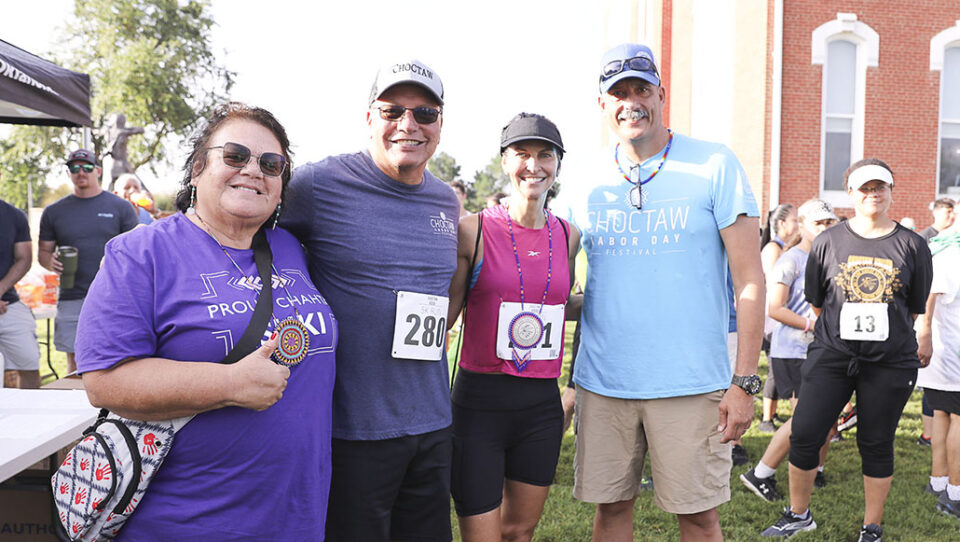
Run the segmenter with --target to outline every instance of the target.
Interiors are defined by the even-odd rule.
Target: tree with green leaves
[[[32,192],[32,201],[34,205],[46,196],[49,191],[46,182],[46,177],[57,162],[62,166],[67,153],[66,146],[70,140],[69,135],[73,135],[79,143],[79,133],[72,134],[64,128],[40,126],[22,126],[12,127],[8,138],[0,141],[0,198],[17,207],[26,210],[28,206],[28,182]]]
[[[209,14],[209,0],[76,0],[72,18],[66,23],[65,36],[54,59],[64,67],[91,75],[93,126],[102,127],[112,113],[125,113],[128,126],[143,126],[144,134],[130,139],[128,150],[129,161],[134,169],[145,165],[154,171],[169,159],[167,149],[192,132],[203,115],[216,104],[226,100],[235,75],[218,63],[211,46],[211,30],[215,22]],[[64,149],[78,147],[80,136],[70,129],[40,129],[32,127],[15,127],[0,149],[0,166],[3,170],[3,186],[12,183],[22,185],[30,178],[36,187],[65,157]],[[106,143],[103,134],[94,134],[93,152],[102,157]]]
[[[475,172],[474,179],[471,186],[472,190],[468,194],[468,199],[466,208],[472,212],[478,211],[482,209],[486,206],[486,200],[489,196],[502,191],[507,191],[509,184],[509,178],[502,172],[501,156],[497,153],[483,169]]]
[[[439,152],[432,157],[428,162],[427,169],[435,176],[445,182],[450,183],[454,181],[461,180],[460,175],[461,168],[457,163],[454,157],[444,152]]]

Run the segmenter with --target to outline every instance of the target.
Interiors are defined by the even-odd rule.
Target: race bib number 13
[[[889,336],[888,306],[884,303],[859,303],[847,302],[842,305],[840,316],[840,338],[846,340],[871,341],[885,341]]]
[[[441,296],[401,291],[397,293],[397,303],[392,353],[393,358],[433,361],[441,360],[445,344],[446,330],[446,322],[449,298]]]

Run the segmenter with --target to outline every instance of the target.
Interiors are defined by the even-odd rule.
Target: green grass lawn
[[[41,354],[40,365],[40,372],[42,380],[42,384],[46,384],[56,379],[50,369],[51,364],[58,376],[62,378],[66,373],[66,354],[58,351],[53,346],[52,336],[49,338],[51,363],[48,365],[47,360],[47,347],[44,343],[48,341],[46,320],[39,320],[37,323],[37,335],[40,342],[40,350]],[[50,330],[52,335],[53,327],[51,320]]]
[[[930,472],[930,449],[918,446],[916,440],[921,431],[920,410],[920,393],[914,393],[904,412],[898,431],[896,445],[896,471],[891,492],[887,502],[884,524],[884,540],[901,542],[960,541],[960,523],[935,511],[935,498],[922,492]],[[815,492],[811,505],[818,527],[815,531],[800,534],[791,540],[805,541],[842,542],[857,540],[863,509],[862,479],[854,429],[845,433],[845,440],[832,444],[825,470],[829,486]],[[534,540],[540,542],[577,542],[590,540],[595,506],[575,500],[572,495],[573,477],[574,436],[571,431],[565,434],[555,480]],[[738,478],[748,466],[734,467],[731,476],[731,501],[719,507],[721,523],[726,540],[759,540],[758,533],[776,520],[786,502],[775,504],[765,502],[743,487]],[[637,500],[634,525],[634,541],[679,540],[675,516],[661,512],[652,501],[652,494],[645,492]],[[758,461],[770,439],[770,435],[758,433],[754,425],[742,439],[752,462]],[[62,377],[66,364],[65,355],[52,349],[53,365]],[[780,465],[777,476],[779,490],[786,495],[788,488],[786,465]],[[567,360],[561,382],[566,384],[573,324],[569,324],[566,344]],[[41,376],[48,373],[45,347],[41,345]],[[41,341],[46,340],[46,324],[38,322],[38,335]],[[782,400],[779,413],[782,418],[789,416],[789,404]],[[453,514],[454,540],[461,541],[455,518]],[[765,377],[767,370],[766,359],[761,359],[760,374]],[[756,417],[760,418],[760,401],[756,405]],[[452,344],[456,347],[456,334],[452,333]]]
[[[920,394],[915,392],[906,407],[898,429],[896,444],[896,470],[884,517],[884,540],[901,542],[960,541],[960,522],[936,512],[934,497],[923,493],[930,472],[930,449],[918,446],[916,440],[921,431]],[[832,444],[825,468],[828,486],[815,491],[810,505],[819,528],[811,532],[802,533],[790,540],[836,542],[857,540],[863,512],[863,487],[854,429],[843,434],[845,440]],[[573,472],[574,438],[572,429],[565,435],[554,484],[533,540],[540,542],[576,542],[591,540],[594,506],[573,499]],[[760,458],[771,436],[759,433],[754,425],[742,439],[752,464],[733,468],[731,475],[731,501],[719,507],[720,519],[726,540],[760,540],[759,532],[777,520],[786,501],[775,504],[765,502],[745,488],[738,477]],[[675,517],[656,508],[650,492],[643,492],[636,501],[634,525],[634,541],[679,540]],[[786,494],[789,488],[786,463],[778,469],[777,480],[782,493]],[[566,383],[573,326],[568,322],[567,357],[561,382]],[[781,401],[779,413],[784,420],[790,414],[789,403]],[[766,359],[761,359],[760,374],[765,378],[767,370]],[[454,515],[454,540],[460,540]],[[760,401],[756,405],[756,420],[760,419]]]

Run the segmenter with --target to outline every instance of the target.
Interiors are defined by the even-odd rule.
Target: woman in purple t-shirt
[[[557,382],[563,355],[565,309],[572,284],[574,259],[579,243],[579,233],[544,209],[548,190],[554,184],[564,150],[557,126],[543,116],[520,113],[503,130],[501,137],[502,170],[509,176],[513,190],[506,205],[498,205],[461,219],[459,231],[458,267],[450,289],[450,323],[456,320],[467,290],[463,348],[452,396],[454,447],[451,489],[464,542],[531,540],[555,473],[562,437],[563,416]]]
[[[195,415],[175,436],[172,448],[120,536],[134,540],[323,540],[330,475],[331,404],[337,328],[329,306],[310,281],[304,254],[292,234],[274,227],[290,172],[289,143],[284,129],[269,111],[230,102],[216,108],[193,144],[177,205],[183,212],[115,238],[107,246],[103,266],[89,291],[79,323],[77,361],[91,403],[133,420],[160,420]],[[272,312],[257,348],[232,364],[220,363],[245,333],[263,288],[272,288]],[[270,268],[271,284],[263,284],[253,255],[262,230],[273,258]]]

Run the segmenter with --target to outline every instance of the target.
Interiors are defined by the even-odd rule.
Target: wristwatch
[[[740,387],[749,395],[756,395],[761,389],[761,381],[759,376],[755,374],[745,376],[737,375],[733,375],[731,383]]]

